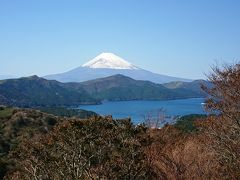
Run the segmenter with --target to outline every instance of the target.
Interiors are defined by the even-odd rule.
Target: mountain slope
[[[209,81],[203,80],[194,80],[196,81],[188,82],[181,82],[181,81],[166,83],[167,84],[163,84],[163,86],[169,89],[175,90],[181,92],[179,91],[186,92],[184,91],[192,92],[199,95],[200,96],[206,96],[207,94],[202,90],[201,86],[203,85],[207,87],[212,87],[212,85]]]
[[[95,68],[101,68],[118,69],[140,69],[134,65],[133,65],[125,60],[112,53],[102,53],[90,61],[82,65],[82,67]]]
[[[194,92],[191,90],[186,90],[182,91],[182,89],[170,89],[160,84],[156,84],[149,81],[145,81],[135,80],[131,78],[121,75],[116,75],[105,78],[102,78],[81,83],[78,84],[74,83],[68,83],[74,88],[80,87],[82,88],[95,98],[103,100],[109,100],[113,101],[118,100],[149,100],[178,99],[185,98],[200,97],[204,96],[198,92]]]
[[[6,80],[0,81],[0,104],[23,107],[54,106],[67,106],[85,104],[95,104],[99,103],[103,100],[115,101],[122,100],[156,100],[179,99],[199,97],[203,97],[206,95],[200,91],[200,86],[198,81],[187,83],[181,83],[157,84],[147,81],[136,80],[122,75],[115,75],[109,77],[78,83],[63,83],[52,80],[48,80],[34,76],[23,78]]]
[[[52,106],[69,105],[89,103],[98,103],[95,99],[89,96],[87,92],[83,89],[79,87],[78,91],[69,87],[62,83],[55,81],[51,81],[35,76],[25,78],[13,79],[0,81],[0,104],[3,104],[22,107],[23,106],[29,107],[40,106]]]
[[[108,53],[103,53],[86,63],[79,67],[64,73],[57,74],[45,76],[44,78],[51,80],[56,80],[62,82],[81,82],[89,80],[111,76],[118,74],[121,74],[132,78],[138,80],[143,80],[152,81],[152,82],[161,84],[162,83],[167,83],[173,81],[190,81],[192,80],[163,75],[151,72],[140,68],[115,55],[116,54]]]

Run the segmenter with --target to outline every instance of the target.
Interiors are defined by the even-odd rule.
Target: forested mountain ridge
[[[126,76],[120,74],[112,76],[84,82],[79,85],[94,97],[96,98],[110,100],[159,100],[174,99],[178,99],[204,97],[205,95],[201,89],[201,83],[206,84],[206,81],[182,82],[187,85],[175,88],[170,88],[164,84],[156,84],[149,81],[135,80]]]
[[[4,80],[0,81],[0,104],[16,106],[24,107],[45,106],[54,106],[73,105],[89,103],[98,103],[100,102],[88,95],[88,93],[83,89],[79,88],[77,91],[68,86],[63,83],[58,82],[53,80],[48,80],[35,76],[26,77],[17,79],[12,79]]]
[[[119,74],[114,76],[78,83],[63,83],[53,80],[47,80],[37,76],[33,76],[16,79],[0,80],[0,104],[22,107],[66,106],[70,106],[84,104],[99,104],[103,100],[115,101],[124,100],[166,100],[173,99],[196,98],[203,97],[206,95],[201,91],[200,82],[196,81],[190,82],[181,82],[181,86],[176,86],[174,83],[170,84],[156,84],[149,81],[135,80],[126,76],[120,75]]]

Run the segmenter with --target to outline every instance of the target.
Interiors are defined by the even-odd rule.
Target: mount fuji
[[[145,80],[160,84],[164,83],[168,83],[174,81],[183,81],[188,82],[192,81],[192,80],[175,77],[159,74],[148,71],[138,67],[134,65],[120,57],[112,53],[101,53],[101,54],[79,67],[64,73],[49,75],[45,76],[44,78],[51,80],[56,80],[62,82],[81,82],[95,79],[100,78],[111,76],[118,74],[121,74],[137,80]]]

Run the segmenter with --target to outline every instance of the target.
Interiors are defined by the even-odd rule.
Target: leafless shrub
[[[206,102],[206,108],[209,112],[217,114],[213,117],[209,117],[209,123],[206,127],[206,131],[212,142],[209,146],[217,155],[220,163],[221,163],[225,170],[224,174],[233,179],[236,179],[240,177],[240,64],[237,63],[232,65],[226,65],[221,68],[217,67],[213,67],[213,72],[210,74],[209,79],[213,84],[213,88],[209,88],[203,87],[206,92],[211,96],[209,98]]]

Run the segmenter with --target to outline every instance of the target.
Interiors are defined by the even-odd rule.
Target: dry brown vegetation
[[[209,76],[209,80],[213,83],[213,88],[202,87],[210,95],[206,103],[206,109],[211,113],[216,114],[207,117],[205,120],[195,120],[195,125],[198,130],[196,133],[184,134],[172,126],[167,126],[160,130],[152,131],[152,136],[155,140],[150,149],[148,154],[152,160],[156,170],[162,175],[162,179],[240,179],[240,64],[236,64],[229,66],[225,66],[222,68],[217,67],[213,68],[213,72]]]
[[[224,170],[224,174],[233,179],[240,178],[240,64],[236,64],[229,66],[225,66],[221,69],[217,67],[213,69],[213,73],[209,76],[210,81],[215,85],[212,89],[206,89],[210,96],[209,100],[207,102],[207,106],[208,111],[213,112],[217,112],[218,116],[208,118],[208,122],[203,126],[205,127],[207,136],[210,138],[212,143],[210,145],[211,149],[217,156],[220,163]]]
[[[218,179],[222,177],[219,173],[219,169],[220,165],[216,158],[215,154],[209,150],[206,144],[206,134],[202,131],[198,131],[198,133],[191,134],[191,133],[187,134],[176,128],[172,126],[167,126],[160,130],[152,130],[151,136],[155,140],[147,150],[146,153],[151,161],[154,168],[158,175],[160,175],[159,179]],[[201,128],[198,125],[197,128]]]
[[[17,168],[13,174],[14,177],[20,179],[143,179],[149,176],[150,168],[145,160],[144,147],[148,145],[148,137],[145,132],[146,128],[142,126],[135,127],[129,120],[115,121],[110,117],[103,118],[101,117],[96,117],[86,120],[73,120],[67,121],[58,126],[50,133],[35,139],[25,141],[12,154],[17,160],[18,164]]]

